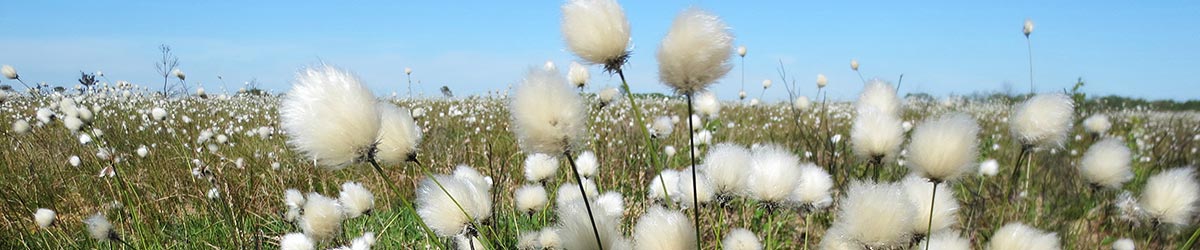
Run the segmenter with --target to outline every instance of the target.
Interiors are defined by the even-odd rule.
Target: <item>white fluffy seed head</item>
[[[1107,115],[1102,114],[1095,114],[1083,120],[1083,124],[1085,128],[1089,133],[1098,134],[1104,134],[1110,129],[1112,125]]]
[[[795,189],[792,194],[792,200],[801,204],[810,206],[818,209],[826,207],[832,203],[832,198],[830,192],[833,186],[833,181],[831,175],[821,168],[810,163],[800,166],[800,178]]]
[[[909,201],[915,209],[917,217],[912,221],[911,230],[918,234],[929,235],[929,231],[935,233],[950,228],[957,220],[957,214],[960,207],[958,201],[954,198],[954,194],[948,185],[938,185],[937,190],[936,201],[933,196],[934,184],[921,177],[914,175],[909,175],[903,180],[902,184]],[[932,215],[933,219],[931,223],[929,210],[933,210]]]
[[[521,250],[535,250],[540,249],[538,240],[539,232],[535,231],[525,232],[521,233],[518,239],[516,247]]]
[[[875,248],[896,246],[907,240],[911,232],[911,226],[916,217],[916,209],[909,201],[902,188],[894,184],[854,181],[848,188],[846,197],[842,199],[837,219],[834,226],[842,229],[846,238],[863,245]]]
[[[490,194],[485,190],[480,190],[476,185],[465,179],[444,175],[433,176],[437,181],[427,178],[420,182],[417,192],[417,212],[424,222],[437,234],[443,237],[450,237],[460,234],[473,221],[485,220],[491,213],[491,205]]]
[[[1135,245],[1134,241],[1128,238],[1121,238],[1113,243],[1112,245],[1112,249],[1115,250],[1133,250],[1135,249]]]
[[[751,154],[749,150],[739,145],[731,143],[720,143],[709,149],[699,170],[703,171],[712,181],[714,191],[720,194],[731,194],[740,191],[744,186],[749,173],[750,168]]]
[[[558,230],[552,227],[547,227],[538,232],[538,243],[542,249],[561,249],[561,246],[563,246],[561,238],[559,237]]]
[[[662,207],[656,206],[650,208],[638,221],[634,229],[633,237],[636,243],[636,249],[643,250],[679,250],[696,249],[695,229],[686,215],[678,211],[669,210]]]
[[[462,180],[464,180],[473,185],[480,190],[489,191],[492,185],[492,181],[490,177],[484,175],[475,169],[467,165],[463,164],[455,167],[455,169],[453,172],[453,176]]]
[[[951,250],[970,250],[970,241],[959,236],[957,232],[943,231],[944,232],[935,233],[927,240],[923,240],[916,249],[928,249]]]
[[[1055,233],[1047,233],[1032,227],[1030,227],[1018,222],[1013,222],[1002,227],[994,233],[988,246],[988,250],[1056,250],[1060,249],[1060,241],[1058,237]]]
[[[630,26],[620,5],[614,0],[571,0],[562,6],[562,32],[568,47],[575,55],[591,63],[605,65],[606,69],[615,69],[623,64],[628,55],[628,44],[630,40]]]
[[[28,132],[31,128],[29,124],[26,120],[22,119],[18,120],[16,120],[12,125],[12,131],[16,134],[23,134]]]
[[[901,105],[895,89],[890,83],[877,79],[873,79],[867,83],[862,91],[856,104],[856,109],[861,113],[863,109],[870,108],[874,108],[882,114],[900,117]]]
[[[674,200],[679,198],[675,194],[677,193],[678,183],[681,175],[678,171],[670,169],[664,169],[659,175],[653,178],[649,186],[650,193],[650,197],[664,202],[670,194],[670,198]]]
[[[712,14],[696,8],[689,8],[678,15],[660,46],[657,54],[660,81],[673,88],[678,92],[687,94],[699,92],[726,74],[732,67],[729,61],[732,50],[733,35],[729,32],[730,28],[718,17]]]
[[[806,96],[800,96],[795,99],[793,103],[793,107],[801,111],[806,111],[811,107],[811,103],[810,99]]]
[[[1100,186],[1111,188],[1118,189],[1126,182],[1133,178],[1133,174],[1131,170],[1131,152],[1123,143],[1120,139],[1114,138],[1106,138],[1092,145],[1084,154],[1081,160],[1079,169],[1082,176],[1091,183]]]
[[[83,125],[83,121],[73,116],[69,116],[64,119],[63,120],[63,124],[70,132],[75,133],[79,132],[79,131]]]
[[[1023,30],[1023,34],[1027,37],[1033,32],[1034,28],[1034,24],[1032,20],[1027,18],[1024,22],[1022,32]]]
[[[301,192],[295,189],[286,189],[285,192],[285,196],[284,200],[286,206],[293,208],[301,208],[306,202],[305,198]]]
[[[994,159],[989,159],[980,163],[979,168],[979,174],[986,176],[994,176],[998,174],[999,168],[999,162]]]
[[[653,137],[658,138],[663,138],[669,136],[673,131],[674,127],[674,123],[670,117],[666,116],[659,116],[651,123],[650,132]]]
[[[53,224],[56,219],[56,212],[52,210],[44,208],[38,208],[34,214],[34,221],[39,227],[44,229],[49,227]]]
[[[283,236],[280,241],[280,246],[281,250],[311,250],[315,249],[313,240],[307,236],[301,233],[290,233]]]
[[[332,169],[340,169],[367,156],[375,145],[380,124],[380,119],[375,105],[376,101],[374,95],[360,82],[358,78],[347,72],[327,65],[322,65],[308,68],[298,73],[293,83],[293,88],[282,101],[280,109],[280,118],[282,127],[289,136],[288,144],[315,161],[318,165]]]
[[[722,248],[730,250],[761,250],[763,247],[757,236],[749,230],[744,228],[738,228],[729,232],[722,241]]]
[[[828,82],[828,80],[826,76],[822,74],[818,74],[816,78],[816,83],[818,87],[819,88],[823,88],[827,86]]]
[[[564,81],[557,70],[550,70],[531,68],[521,83],[517,86],[511,99],[510,107],[514,128],[522,150],[528,153],[541,153],[557,155],[576,147],[581,143],[587,128],[586,118],[587,113],[578,94],[574,93]]]
[[[0,73],[2,73],[3,74],[5,78],[10,79],[10,80],[19,78],[19,76],[15,69],[10,65],[4,65],[0,66]]]
[[[539,182],[553,177],[556,173],[559,166],[558,159],[555,157],[548,154],[536,153],[527,156],[524,162],[524,170],[526,181]]]
[[[678,195],[685,208],[695,208],[698,206],[693,203],[694,200],[700,204],[705,204],[711,202],[715,196],[712,181],[704,172],[697,172],[695,176],[695,182],[693,182],[692,169],[688,168],[683,170],[679,181],[676,188],[679,192]],[[692,183],[695,183],[694,188]]]
[[[152,118],[156,121],[161,121],[165,120],[167,115],[167,111],[164,109],[160,107],[156,107],[151,110],[151,114]]]
[[[583,199],[582,193],[580,192],[579,185],[574,183],[565,183],[560,185],[556,193],[556,205],[562,206],[568,203],[582,203]],[[584,178],[583,181],[583,188],[587,193],[589,200],[594,201],[599,192],[596,186],[591,180]]]
[[[366,232],[361,236],[352,240],[350,244],[350,250],[369,250],[375,244],[376,240],[374,232]]]
[[[599,196],[595,202],[599,211],[608,216],[619,218],[623,216],[625,210],[623,198],[619,192],[609,191]]]
[[[317,241],[323,241],[332,239],[340,234],[341,230],[341,224],[345,217],[342,206],[338,201],[324,196],[317,193],[309,193],[306,198],[306,201],[303,207],[303,213],[300,219],[300,226],[305,235]]]
[[[84,220],[84,222],[89,232],[89,236],[98,241],[107,241],[117,239],[117,235],[113,230],[113,226],[102,213],[97,213]]]
[[[615,97],[621,92],[617,88],[613,87],[607,87],[603,89],[598,93],[599,100],[603,103],[606,104],[612,103],[615,99]]]
[[[567,78],[569,82],[579,89],[585,87],[590,77],[589,71],[586,67],[582,65],[577,62],[572,62],[569,69]]]
[[[576,166],[579,173],[585,177],[595,176],[599,167],[599,163],[597,158],[595,154],[591,151],[584,151],[577,156],[575,160]]]
[[[380,116],[380,127],[378,137],[378,151],[375,156],[383,162],[395,164],[401,163],[407,160],[411,155],[415,153],[422,137],[421,130],[413,119],[409,110],[403,108],[399,108],[390,103],[384,102],[379,102],[377,106]]]
[[[514,196],[515,204],[518,210],[523,212],[530,213],[540,211],[544,208],[548,201],[547,193],[544,187],[539,185],[525,185],[515,190]]]
[[[747,53],[747,48],[744,46],[740,46],[737,48],[737,52],[740,57],[745,57],[745,56]]]
[[[1161,172],[1150,177],[1147,181],[1140,199],[1141,207],[1146,213],[1159,222],[1178,225],[1187,225],[1195,214],[1200,186],[1197,184],[1194,167],[1180,167]]]
[[[908,152],[909,168],[924,177],[938,181],[953,181],[970,170],[976,160],[978,152],[976,139],[980,129],[975,120],[968,115],[960,113],[954,113],[941,116],[924,122],[917,127],[913,133]]]
[[[481,240],[474,236],[462,235],[456,235],[454,237],[456,249],[461,250],[469,250],[486,249],[482,243]]]
[[[903,142],[904,131],[901,125],[901,121],[895,116],[884,112],[877,109],[872,106],[860,108],[856,117],[850,131],[851,141],[855,154],[865,158],[891,159],[899,150],[900,146]]]
[[[599,249],[593,231],[592,222],[589,218],[588,212],[582,200],[561,205],[557,208],[558,218],[558,223],[555,227],[556,231],[552,233],[543,232],[540,242],[544,248],[555,249]],[[600,240],[607,249],[621,249],[618,245],[625,245],[625,240],[619,231],[620,217],[613,217],[602,213],[594,214],[596,228],[599,232]],[[557,244],[560,247],[552,247]]]
[[[1072,124],[1073,104],[1070,98],[1062,94],[1055,93],[1051,94],[1039,94],[1018,105],[1012,113],[1009,122],[1013,135],[1026,145],[1042,146],[1055,148],[1060,147],[1067,137],[1067,133]]]
[[[719,116],[719,113],[721,108],[721,104],[716,94],[710,91],[704,91],[696,94],[693,98],[694,109],[697,114],[704,115],[711,118]],[[697,127],[704,127],[701,125],[697,125]]]
[[[798,157],[785,149],[777,145],[766,145],[752,149],[749,174],[746,181],[746,190],[751,198],[761,201],[776,203],[782,203],[791,197],[801,176],[800,162]]]
[[[859,67],[859,63],[856,59],[852,59],[850,63],[851,68],[853,71],[857,71]]]
[[[355,218],[371,211],[374,207],[375,202],[373,194],[359,183],[355,182],[346,182],[341,185],[341,191],[339,195],[339,201],[343,206],[346,215],[350,218]]]

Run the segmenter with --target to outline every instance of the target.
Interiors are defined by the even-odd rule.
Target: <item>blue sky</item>
[[[1035,78],[1039,91],[1063,90],[1081,76],[1090,84],[1084,90],[1094,94],[1113,94],[1160,99],[1192,99],[1200,96],[1200,78],[1191,76],[1200,65],[1200,1],[919,1],[621,1],[633,27],[633,55],[626,71],[635,92],[668,91],[657,79],[656,49],[675,15],[689,6],[698,6],[722,16],[732,27],[738,43],[750,49],[745,62],[745,83],[752,96],[757,96],[763,78],[777,82],[763,98],[774,102],[786,98],[776,70],[781,60],[808,96],[815,93],[815,76],[821,72],[830,78],[830,98],[852,99],[863,85],[847,64],[857,57],[864,75],[894,81],[902,72],[905,76],[901,92],[927,92],[938,96],[1010,89],[1017,93],[1029,91],[1025,38],[1021,34],[1021,23],[1028,17],[1038,24],[1032,37]],[[405,91],[403,69],[410,66],[428,93],[445,84],[461,95],[504,89],[518,80],[528,67],[552,60],[564,67],[574,59],[561,40],[559,1],[419,1],[415,2],[215,1],[50,1],[6,2],[0,12],[0,64],[14,65],[25,80],[74,85],[79,71],[103,70],[109,79],[156,86],[155,63],[159,43],[173,46],[191,83],[198,81],[211,91],[220,90],[219,74],[232,89],[253,78],[264,87],[283,92],[298,69],[322,61],[354,71],[380,95]],[[734,99],[741,83],[740,66],[735,57],[735,69],[712,88],[724,99]],[[593,89],[619,84],[618,80],[592,68]]]

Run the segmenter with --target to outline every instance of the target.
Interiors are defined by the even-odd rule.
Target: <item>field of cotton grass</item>
[[[655,53],[661,82],[675,91],[667,94],[630,93],[628,83],[615,88],[588,85],[593,75],[610,74],[624,81],[624,70],[646,71],[652,68],[628,68],[630,27],[619,4],[611,0],[572,0],[563,5],[563,39],[580,61],[571,64],[533,63],[512,88],[458,99],[373,94],[350,69],[320,63],[298,71],[287,93],[175,91],[125,82],[100,82],[69,89],[27,84],[14,66],[3,65],[4,88],[0,95],[0,145],[1,249],[872,249],[1192,249],[1198,237],[1200,113],[1121,104],[1085,96],[1086,88],[1030,94],[933,98],[926,95],[897,95],[897,83],[876,79],[838,80],[791,76],[781,65],[778,83],[762,81],[762,92],[787,92],[785,102],[761,102],[742,89],[739,100],[721,100],[706,89],[739,68],[734,62],[748,56],[721,18],[696,7],[681,11]],[[839,101],[796,91],[798,84],[816,84],[820,90],[864,86],[858,99]],[[184,82],[187,76],[176,68],[163,75]],[[1034,24],[1027,20],[1022,31],[1029,39]],[[847,70],[859,71],[860,62],[852,59]]]

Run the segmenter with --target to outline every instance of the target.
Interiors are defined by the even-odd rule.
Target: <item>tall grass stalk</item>
[[[692,182],[693,215],[697,245],[696,243],[697,249],[699,249],[701,244],[700,230],[699,226],[700,222],[699,216],[700,212],[700,204],[698,203],[697,180],[696,166],[695,145],[695,138],[694,126],[692,117],[694,112],[692,100],[693,93],[685,93],[687,101],[688,124],[689,144],[690,165]]]
[[[569,162],[575,177],[577,183],[588,214],[596,241],[598,249],[604,249],[603,244],[598,231],[590,204],[590,200],[586,191],[583,184],[581,175],[578,171],[574,158],[568,149],[568,151],[563,152]]]

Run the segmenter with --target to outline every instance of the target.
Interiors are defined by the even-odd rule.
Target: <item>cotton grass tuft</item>
[[[322,65],[305,69],[298,73],[293,83],[293,88],[283,99],[280,106],[280,121],[283,129],[289,135],[288,144],[300,151],[320,165],[334,170],[343,168],[350,163],[365,160],[374,153],[380,122],[374,95],[354,76],[348,72],[326,65]]]
[[[679,93],[691,94],[699,92],[726,74],[733,67],[729,60],[732,55],[732,43],[734,39],[733,35],[729,33],[730,28],[718,17],[712,14],[696,8],[689,8],[678,15],[675,19],[665,38],[661,42],[657,56],[659,64],[659,79]]]
[[[1106,138],[1092,145],[1084,154],[1079,165],[1079,169],[1082,176],[1088,181],[1094,185],[1111,188],[1118,189],[1126,182],[1133,178],[1133,174],[1131,170],[1131,152],[1120,139],[1114,138]]]

